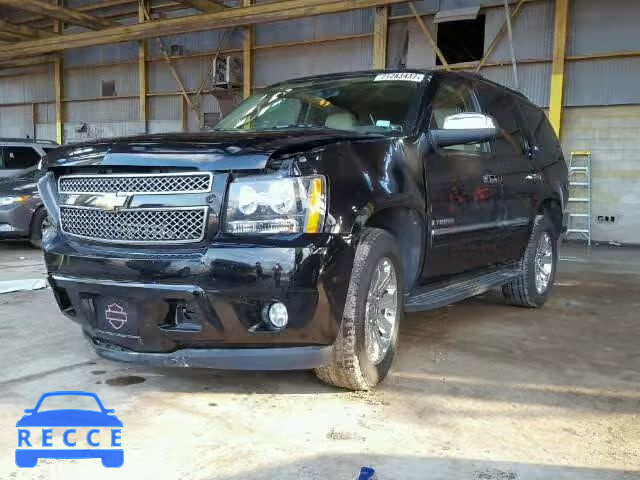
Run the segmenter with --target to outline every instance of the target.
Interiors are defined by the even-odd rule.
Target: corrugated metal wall
[[[89,69],[67,69],[65,73],[64,92],[64,98],[70,100],[102,97],[102,80],[113,80],[115,83],[115,96],[126,96],[138,94],[138,73],[137,64],[129,63],[119,64],[100,67],[93,67]]]
[[[346,40],[324,44],[302,45],[265,50],[259,50],[254,60],[254,81],[257,86],[265,86],[271,83],[292,78],[316,74],[329,73],[344,71],[365,70],[371,68],[372,46],[371,38]]]
[[[258,25],[255,30],[254,86],[259,87],[288,78],[313,74],[370,68],[372,57],[373,9]],[[120,44],[68,50],[64,52],[66,117],[69,123],[97,125],[93,132],[121,132],[111,124],[121,122],[132,129],[124,133],[137,133],[144,127],[138,123],[138,42],[125,42]],[[602,2],[598,0],[571,0],[568,56],[627,50],[640,50],[636,21],[640,16],[640,2],[613,0],[607,2],[607,17],[602,16]],[[566,99],[567,106],[578,106],[640,103],[640,57],[590,60],[567,60]],[[513,24],[515,49],[518,58],[521,89],[535,102],[546,107],[549,101],[550,61],[552,52],[554,0],[538,0],[525,5]],[[35,130],[50,133],[56,116],[48,102],[54,102],[52,67],[0,71],[0,115],[7,118],[17,112],[1,105],[37,103],[36,116],[30,120],[41,126]],[[153,131],[181,128],[182,106],[176,82],[161,54],[159,43],[150,39],[148,68],[149,98],[149,129]],[[434,68],[435,56],[405,3],[391,7],[391,16],[401,16],[389,24],[388,62],[391,68],[405,63],[410,67]],[[185,57],[171,60],[187,91],[196,91],[223,36],[223,31],[207,31],[166,37],[162,40],[169,51],[172,45],[180,45]],[[430,15],[440,10],[475,5],[500,4],[494,0],[421,0],[414,3],[432,32],[437,36],[437,28]],[[489,78],[511,86],[513,82],[509,60],[508,41],[504,37],[487,62],[504,64],[485,67],[481,72]],[[504,22],[504,9],[497,7],[482,10],[486,18],[485,49]],[[224,50],[238,53],[241,48],[241,31],[235,28],[223,46]],[[100,100],[102,80],[115,81],[116,98]],[[26,121],[11,122],[3,120],[0,135],[25,130]],[[206,93],[199,113],[219,112],[219,105]],[[186,8],[166,12],[166,16],[175,17],[193,14],[196,10]],[[83,4],[86,0],[73,0],[70,5]],[[238,0],[228,0],[228,4],[237,5]],[[73,26],[69,31],[83,30]],[[188,122],[197,127],[201,122]],[[83,137],[72,135],[69,140]]]
[[[550,60],[553,47],[553,23],[554,5],[553,0],[543,0],[533,3],[525,4],[513,23],[514,41],[514,48],[518,59],[535,60]],[[390,40],[390,48],[396,48],[388,54],[391,61],[399,56],[394,52],[402,47],[403,40],[408,30],[407,66],[415,68],[436,68],[436,57],[425,36],[412,17],[398,22],[401,26],[393,25]],[[520,89],[534,102],[544,107],[548,106],[550,82],[550,61],[535,63],[522,63],[518,66]],[[510,59],[509,41],[505,35],[488,59],[488,65],[480,72],[487,78],[512,87],[514,82]],[[483,11],[486,17],[485,32],[485,51],[504,22],[505,16],[503,8],[494,8]],[[425,17],[425,23],[436,38],[438,25],[433,23],[431,18]],[[433,2],[422,2],[422,11],[430,11]],[[501,66],[490,66],[491,62],[508,64]],[[472,2],[460,2],[461,6]]]
[[[514,48],[518,59],[547,59],[551,58],[553,46],[554,4],[553,0],[542,0],[538,2],[525,4],[512,23],[514,44]],[[494,8],[485,11],[486,22],[485,27],[485,51],[504,23],[505,19],[505,13],[503,8]],[[508,38],[505,34],[504,40],[497,45],[488,61],[511,61]]]
[[[640,50],[640,35],[638,31],[638,21],[640,17],[640,2],[624,0],[606,0],[606,15],[602,14],[604,3],[599,0],[573,0],[570,15],[570,27],[568,41],[568,55],[586,55],[596,53],[605,53]],[[578,106],[632,104],[640,103],[640,84],[637,80],[640,76],[640,56],[631,58],[613,58],[594,60],[570,61],[567,66],[567,79],[565,104],[569,106]]]
[[[259,87],[290,78],[323,73],[367,69],[371,68],[372,52],[373,14],[371,9],[276,22],[256,26],[256,46],[260,47],[290,43],[300,43],[296,45],[267,49],[259,48],[254,51],[254,84]],[[303,44],[316,40],[330,39],[335,37],[361,37],[323,43]]]
[[[39,137],[46,130],[47,124],[54,124],[53,138],[55,138],[55,108],[53,112],[53,119],[49,114],[49,108],[54,105],[46,102],[54,102],[55,94],[52,79],[53,71],[51,65],[20,68],[0,71],[0,123],[0,137]]]

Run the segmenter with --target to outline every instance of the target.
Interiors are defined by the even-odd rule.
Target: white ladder
[[[569,223],[566,236],[574,235],[586,239],[588,245],[591,246],[591,190],[592,186],[591,165],[591,151],[572,151],[569,164],[569,171],[568,175],[569,183],[569,196],[568,200],[569,216]]]

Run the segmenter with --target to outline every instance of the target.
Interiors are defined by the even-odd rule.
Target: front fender
[[[422,217],[425,210],[424,179],[422,163],[418,161],[416,153],[416,142],[406,138],[375,138],[339,143],[327,147],[311,161],[300,167],[304,173],[322,173],[327,177],[329,198],[327,213],[327,232],[346,235],[357,234],[378,212],[398,208],[414,210]]]

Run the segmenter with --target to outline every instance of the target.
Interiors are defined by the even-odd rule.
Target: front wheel
[[[316,376],[325,383],[353,390],[369,390],[385,378],[391,366],[397,345],[399,325],[403,316],[404,279],[402,265],[394,237],[383,229],[369,228],[364,230],[357,248],[349,286],[342,324],[334,346],[331,365],[315,369]]]
[[[42,248],[42,239],[44,230],[50,226],[50,222],[48,214],[44,207],[40,207],[34,214],[31,222],[30,243],[33,248]]]
[[[538,215],[535,220],[530,239],[520,264],[521,273],[519,277],[503,286],[503,293],[508,302],[514,305],[533,308],[540,308],[546,301],[555,279],[558,256],[558,243],[554,230],[546,216]]]

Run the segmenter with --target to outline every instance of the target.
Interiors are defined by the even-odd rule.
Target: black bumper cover
[[[353,247],[343,237],[326,237],[310,243],[308,238],[300,238],[291,243],[274,246],[256,245],[228,245],[212,246],[203,252],[183,255],[151,254],[139,252],[92,249],[92,256],[87,255],[89,247],[68,242],[48,242],[45,257],[54,294],[63,313],[81,325],[84,333],[99,355],[112,360],[160,366],[258,370],[293,370],[314,368],[328,364],[341,322],[353,260]],[[267,327],[261,314],[266,306],[275,301],[285,303],[289,312],[289,324],[281,331],[272,331]],[[105,306],[115,300],[131,312],[126,329],[113,329],[106,323]],[[189,315],[177,314],[178,310],[187,311]]]
[[[167,353],[156,353],[136,352],[92,341],[93,347],[100,356],[109,360],[152,366],[167,367],[186,367],[239,370],[299,370],[312,369],[326,365],[331,362],[332,347],[310,346],[306,347],[260,348],[182,349]]]

